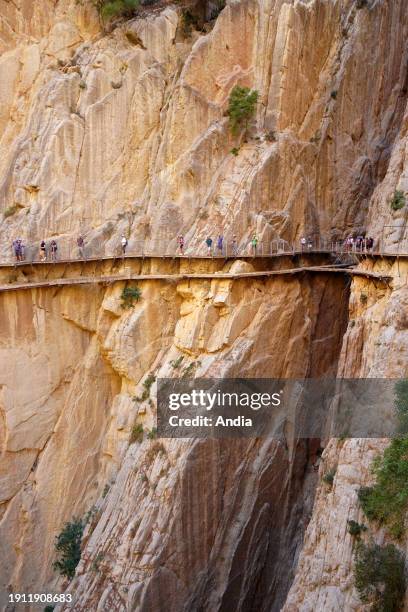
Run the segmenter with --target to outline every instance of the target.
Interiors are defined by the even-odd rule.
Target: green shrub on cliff
[[[183,9],[180,19],[180,30],[183,38],[188,38],[191,36],[193,29],[199,29],[199,25],[197,17],[188,9]]]
[[[118,17],[132,17],[138,7],[140,3],[140,0],[96,0],[95,4],[97,8],[102,19],[106,21],[113,18]]]
[[[121,307],[124,309],[128,309],[133,307],[135,302],[139,301],[141,297],[141,290],[136,286],[134,287],[128,287],[124,288],[121,294]]]
[[[404,435],[404,436],[408,434],[408,379],[404,379],[396,382],[394,389],[395,393],[395,397],[394,404],[396,410],[398,421],[398,433]]]
[[[383,457],[376,460],[373,466],[373,471],[376,477],[376,483],[371,487],[361,487],[358,495],[361,506],[367,518],[387,527],[390,534],[397,539],[401,538],[404,532],[405,524],[405,517],[408,507],[408,438],[399,438],[393,440],[384,452]]]
[[[363,524],[361,524],[354,520],[348,520],[347,523],[347,529],[349,534],[353,537],[360,539],[362,533],[366,531],[367,531],[367,527]]]
[[[229,125],[233,135],[237,135],[243,127],[247,129],[250,118],[254,115],[259,94],[257,90],[251,90],[246,87],[241,87],[237,85],[232,89],[229,99],[229,105],[227,113],[229,118]]]
[[[53,567],[56,570],[62,575],[70,579],[74,576],[76,567],[80,561],[81,553],[81,541],[85,524],[79,519],[75,518],[70,522],[66,522],[60,534],[56,537],[55,548],[61,558],[54,562]]]
[[[375,482],[373,486],[360,488],[358,495],[361,506],[368,519],[376,521],[387,529],[392,537],[400,539],[405,531],[405,517],[408,509],[408,385],[408,380],[397,381],[394,387],[395,398],[394,403],[398,421],[398,432],[400,437],[393,439],[382,455],[373,462],[372,470],[375,477]]]
[[[404,193],[400,190],[396,190],[391,201],[391,206],[392,210],[396,211],[402,209],[405,205],[406,201]]]
[[[354,571],[355,585],[362,602],[370,604],[372,612],[396,612],[401,609],[406,588],[404,557],[394,545],[390,544],[383,546],[374,543],[368,544],[359,541],[356,548]]]
[[[142,424],[138,423],[134,423],[129,440],[129,444],[133,444],[137,442],[139,442],[139,443],[143,441],[144,430]]]

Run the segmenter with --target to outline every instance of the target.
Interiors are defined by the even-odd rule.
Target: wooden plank
[[[375,279],[381,281],[387,281],[393,279],[390,275],[351,268],[328,266],[309,266],[303,267],[278,270],[231,273],[200,273],[162,274],[145,274],[139,275],[131,274],[94,277],[65,278],[24,283],[0,285],[0,292],[4,292],[23,289],[28,289],[80,285],[133,281],[156,280],[160,280],[178,282],[198,279],[207,280],[234,280],[249,278],[262,278],[275,276],[292,275],[304,273],[348,274],[354,276],[360,276]]]

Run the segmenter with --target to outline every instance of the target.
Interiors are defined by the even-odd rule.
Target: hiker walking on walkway
[[[223,236],[221,235],[219,235],[217,241],[217,250],[218,250],[220,255],[224,254],[223,253]]]
[[[238,254],[238,247],[237,236],[235,235],[233,235],[233,237],[231,245],[232,252],[232,256],[236,257]]]
[[[15,256],[16,262],[17,262],[21,261],[21,248],[20,241],[17,239],[15,239],[12,244],[13,252]]]
[[[347,238],[346,245],[348,251],[352,251],[354,247],[354,239],[352,235],[351,235]]]
[[[301,251],[304,251],[306,249],[307,241],[305,237],[303,236],[300,241],[301,247]]]
[[[121,245],[122,255],[125,255],[127,246],[128,245],[128,241],[124,234],[122,234],[121,239]]]
[[[179,235],[177,239],[180,255],[184,255],[184,237],[183,235]]]
[[[367,246],[367,251],[372,253],[373,251],[374,243],[374,239],[371,237],[369,237],[366,242]]]
[[[79,235],[77,239],[77,244],[79,256],[81,259],[85,259],[84,251],[85,245],[84,239],[82,235]]]
[[[213,242],[211,237],[207,237],[206,242],[205,240],[207,247],[207,251],[209,256],[212,256],[212,244]]]
[[[50,244],[51,260],[54,262],[56,262],[57,258],[57,254],[58,248],[56,241],[53,239]]]
[[[258,239],[257,235],[255,233],[252,238],[251,243],[252,253],[254,257],[255,257],[257,253]]]
[[[47,246],[45,240],[42,240],[40,244],[40,259],[41,261],[45,261],[47,258]]]

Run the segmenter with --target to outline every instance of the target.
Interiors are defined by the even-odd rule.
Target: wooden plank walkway
[[[119,254],[115,255],[106,255],[98,257],[88,257],[84,259],[77,258],[67,259],[58,259],[54,262],[49,259],[44,261],[40,260],[32,261],[28,260],[21,262],[0,262],[0,268],[11,268],[27,266],[43,266],[53,264],[85,264],[95,262],[102,262],[106,261],[119,262],[125,260],[151,260],[155,259],[172,261],[173,260],[189,261],[190,260],[223,260],[227,261],[238,260],[271,259],[277,259],[285,257],[293,258],[299,256],[321,255],[344,256],[354,256],[363,260],[368,259],[388,259],[390,258],[403,260],[408,259],[408,253],[400,253],[374,252],[370,253],[347,251],[334,251],[322,249],[316,249],[306,250],[281,251],[274,253],[265,254],[259,253],[255,256],[251,254],[225,255],[197,255],[187,254],[183,255],[177,254],[165,255],[154,253],[128,253],[124,255]]]
[[[34,282],[8,284],[4,285],[0,285],[0,292],[5,292],[18,290],[75,285],[100,284],[110,284],[115,282],[126,281],[165,280],[163,281],[180,282],[185,280],[204,279],[214,279],[218,280],[225,279],[230,280],[248,278],[265,278],[274,276],[291,275],[296,275],[304,273],[343,274],[374,279],[383,282],[387,282],[392,280],[392,276],[385,274],[350,268],[351,267],[326,265],[327,266],[308,266],[281,270],[228,273],[217,272],[207,273],[151,274],[125,274],[94,277],[64,278],[38,281]]]

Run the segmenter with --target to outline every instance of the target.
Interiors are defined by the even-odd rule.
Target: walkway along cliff
[[[353,582],[353,541],[347,530],[347,519],[362,520],[356,490],[371,481],[371,459],[386,446],[386,440],[235,441],[159,440],[154,435],[156,377],[402,377],[408,375],[407,264],[402,258],[366,258],[353,269],[364,275],[325,272],[255,277],[242,275],[267,269],[249,258],[228,262],[206,259],[182,263],[161,260],[128,264],[137,273],[159,274],[177,264],[180,274],[198,274],[202,278],[149,279],[17,289],[0,293],[0,603],[6,611],[9,592],[62,592],[73,594],[74,610],[291,610],[363,610]],[[14,237],[33,245],[52,238],[74,244],[80,232],[100,258],[116,249],[123,232],[131,245],[174,241],[182,233],[193,251],[201,248],[208,235],[240,236],[247,244],[255,231],[261,242],[298,242],[302,236],[325,235],[336,241],[364,233],[393,253],[406,240],[408,52],[408,18],[405,0],[227,0],[226,7],[202,14],[186,28],[187,3],[158,2],[141,8],[133,18],[115,20],[103,28],[95,5],[87,0],[0,1],[0,151],[1,261],[7,260]],[[53,570],[55,536],[74,518],[87,519],[75,576],[70,582]],[[237,83],[259,91],[256,113],[245,137],[231,135],[226,114],[230,92]],[[82,277],[91,262],[62,265],[0,269],[5,285]],[[123,289],[135,283],[142,293],[129,308],[123,307]],[[321,478],[334,467],[333,485],[329,490]],[[317,254],[308,267],[332,264]],[[268,268],[297,266],[291,257]],[[114,264],[106,262],[99,269],[108,276]],[[126,259],[114,271],[126,274]],[[217,279],[217,272],[237,275]],[[379,542],[385,535],[373,529]]]

